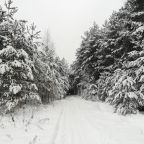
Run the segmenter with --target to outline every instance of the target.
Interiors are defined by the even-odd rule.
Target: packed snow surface
[[[142,114],[123,116],[113,113],[112,107],[104,103],[96,102],[86,101],[81,98],[77,96],[73,96],[63,100],[57,101],[52,104],[38,107],[30,106],[26,106],[22,108],[17,112],[13,114],[1,117],[0,121],[0,143],[3,144],[144,144],[144,115]]]

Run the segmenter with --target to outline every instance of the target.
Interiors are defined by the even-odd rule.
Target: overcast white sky
[[[112,14],[113,10],[117,10],[123,6],[123,5],[126,0],[13,0],[15,4],[19,9],[17,16],[20,18],[28,20],[30,23],[33,22],[39,27],[37,28],[43,31],[43,32],[47,29],[48,29],[52,39],[55,44],[56,52],[60,57],[64,57],[70,64],[75,59],[75,55],[76,49],[80,46],[81,40],[81,35],[93,24],[94,20],[97,24],[102,25],[106,19],[108,19],[111,14]],[[0,0],[1,1],[0,3],[6,0]]]

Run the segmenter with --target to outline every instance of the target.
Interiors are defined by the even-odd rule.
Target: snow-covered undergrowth
[[[78,97],[71,97],[63,100],[57,101],[50,105],[41,106],[37,107],[33,106],[25,106],[19,110],[12,114],[9,114],[0,118],[0,143],[5,144],[66,144],[143,144],[144,140],[144,127],[143,123],[144,119],[144,115],[142,114],[131,115],[123,116],[113,113],[113,107],[105,103],[97,102],[87,101]]]
[[[5,144],[33,144],[37,143],[40,144],[44,144],[48,143],[51,139],[48,137],[52,137],[53,131],[55,130],[55,126],[58,118],[59,116],[59,110],[60,110],[58,105],[56,101],[55,104],[52,104],[48,106],[43,106],[43,105],[36,107],[37,106],[32,106],[26,105],[22,108],[11,114],[8,114],[4,116],[0,116],[0,143]]]

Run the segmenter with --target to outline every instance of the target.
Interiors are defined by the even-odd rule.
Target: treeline
[[[144,107],[144,0],[127,0],[123,7],[117,12],[113,12],[110,18],[104,24],[101,29],[95,22],[89,30],[85,32],[82,38],[81,46],[77,49],[76,60],[73,64],[72,68],[74,72],[73,74],[75,77],[73,80],[73,86],[76,86],[79,94],[84,95],[88,100],[88,98],[107,102],[114,106],[115,112],[125,115],[126,114],[137,113],[138,110]]]
[[[14,15],[17,11],[17,7],[13,7],[13,1],[9,0],[5,5],[5,10],[0,5],[0,107],[1,111],[6,112],[10,111],[18,105],[26,103],[46,103],[56,99],[63,98],[69,88],[69,83],[68,79],[69,73],[68,66],[65,60],[60,58],[56,55],[54,50],[51,45],[49,40],[46,35],[44,39],[41,39],[40,32],[36,30],[36,26],[33,24],[29,26],[25,20],[15,20]]]

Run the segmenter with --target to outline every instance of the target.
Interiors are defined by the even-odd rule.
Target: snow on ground
[[[140,114],[135,115],[123,116],[113,113],[112,107],[104,103],[87,101],[84,100],[79,97],[70,97],[63,100],[57,101],[47,106],[34,107],[27,106],[22,108],[17,112],[15,114],[4,116],[0,118],[0,143],[3,144],[144,144],[144,115]]]

